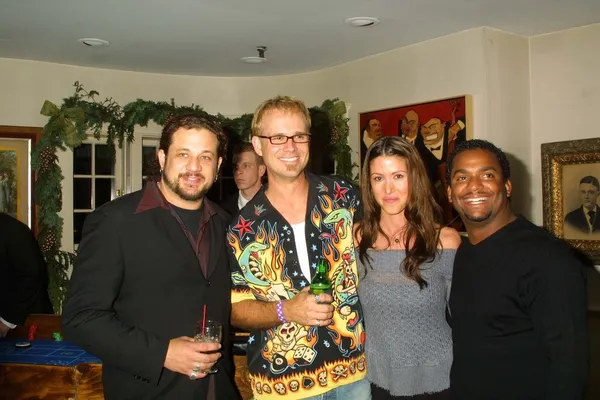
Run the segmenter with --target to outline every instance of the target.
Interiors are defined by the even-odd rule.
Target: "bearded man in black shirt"
[[[491,143],[480,140],[471,140],[458,145],[447,164],[448,196],[466,226],[468,237],[457,250],[449,304],[453,334],[454,359],[450,378],[452,399],[558,399],[582,399],[588,378],[589,362],[587,327],[586,284],[582,264],[567,244],[512,211],[509,199],[513,188],[510,179],[510,167],[504,153]]]

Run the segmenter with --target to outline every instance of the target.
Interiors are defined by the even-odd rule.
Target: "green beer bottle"
[[[331,283],[328,277],[328,268],[325,260],[321,259],[319,262],[317,269],[317,273],[315,275],[312,279],[310,286],[310,293],[313,294],[329,293],[331,289]]]

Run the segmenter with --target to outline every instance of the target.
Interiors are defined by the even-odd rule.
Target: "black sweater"
[[[473,245],[466,241],[459,247],[456,255],[450,301],[451,323],[453,331],[454,361],[451,372],[451,390],[453,399],[498,399],[507,400],[530,399],[582,399],[588,378],[589,359],[587,323],[586,282],[582,264],[568,245],[523,218],[518,218],[480,243]]]

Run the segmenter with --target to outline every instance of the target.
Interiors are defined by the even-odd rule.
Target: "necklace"
[[[395,243],[397,244],[400,243],[400,239],[403,232],[403,230],[401,230],[395,233],[396,234],[391,235],[386,232],[384,232],[387,237]]]

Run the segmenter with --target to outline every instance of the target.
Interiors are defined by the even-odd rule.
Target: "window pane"
[[[76,244],[80,243],[83,229],[84,222],[89,213],[74,213],[74,243]]]
[[[95,148],[95,175],[114,175],[114,161],[109,150],[109,145],[100,145],[98,144],[94,146]]]
[[[92,144],[83,144],[73,150],[73,154],[74,158],[73,161],[74,175],[91,175],[91,150]]]
[[[147,176],[151,174],[151,163],[154,163],[156,159],[156,148],[153,146],[142,146],[142,176]]]
[[[91,209],[92,182],[91,178],[74,178],[73,189],[73,197],[74,209]]]
[[[113,195],[114,183],[114,179],[104,178],[95,178],[95,207],[97,208],[106,203],[111,201]]]

